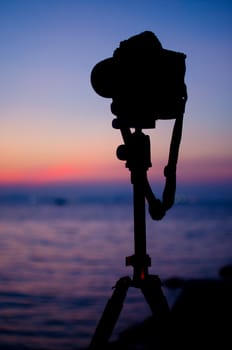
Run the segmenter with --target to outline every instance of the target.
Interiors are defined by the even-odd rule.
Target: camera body
[[[135,128],[154,128],[156,119],[175,119],[183,115],[187,98],[187,91],[184,79],[186,67],[185,66],[185,54],[169,50],[163,49],[161,43],[151,31],[146,31],[121,42],[119,47],[114,52],[113,56],[98,63],[93,69],[91,73],[91,83],[95,91],[101,96],[107,98],[112,98],[111,109],[112,113],[117,116],[118,120],[120,126]]]

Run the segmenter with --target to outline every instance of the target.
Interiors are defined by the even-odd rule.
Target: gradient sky
[[[0,64],[0,183],[100,180],[128,180],[128,174],[124,162],[120,162],[115,155],[116,148],[122,142],[120,132],[111,127],[113,116],[110,111],[111,100],[102,98],[95,93],[90,84],[90,74],[94,65],[101,60],[112,55],[120,42],[145,30],[153,31],[159,38],[164,48],[185,53],[187,70],[186,75],[188,94],[178,169],[178,176],[181,181],[204,182],[230,182],[232,178],[232,100],[231,96],[232,86],[231,72],[232,50],[232,2],[221,0],[139,0],[0,0],[0,41],[1,45]],[[163,178],[162,170],[166,163],[173,121],[158,121],[156,129],[144,130],[151,136],[153,168],[149,170],[150,177],[155,179]]]

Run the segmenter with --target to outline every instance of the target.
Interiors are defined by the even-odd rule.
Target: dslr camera
[[[112,57],[103,60],[95,65],[91,73],[91,84],[96,93],[103,97],[112,99],[111,107],[111,111],[117,118],[119,128],[125,127],[134,128],[154,128],[156,119],[176,119],[183,116],[187,99],[187,90],[184,80],[186,68],[185,63],[186,55],[182,53],[164,49],[155,34],[149,31],[145,31],[126,40],[121,42],[119,46],[114,52]]]

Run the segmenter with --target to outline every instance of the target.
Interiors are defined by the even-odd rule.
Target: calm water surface
[[[1,349],[8,345],[10,349],[28,348],[33,349],[61,350],[80,349],[88,345],[104,307],[112,292],[112,288],[120,277],[132,274],[132,268],[125,266],[125,257],[133,254],[133,220],[131,202],[90,202],[60,206],[49,203],[0,204],[0,245],[1,249],[0,290],[0,341]],[[193,278],[218,277],[218,269],[225,264],[232,263],[232,224],[231,205],[222,202],[202,204],[192,203],[176,205],[161,222],[155,222],[147,217],[147,242],[148,252],[152,259],[150,273],[157,274],[163,279],[174,276]],[[113,338],[122,330],[136,322],[140,322],[149,315],[150,311],[139,290],[131,288],[128,293],[122,313],[114,331]],[[169,290],[164,290],[171,306],[175,296]]]

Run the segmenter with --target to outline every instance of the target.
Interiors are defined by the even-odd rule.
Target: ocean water
[[[128,275],[132,276],[132,267],[125,267],[125,257],[134,253],[133,220],[132,204],[130,194],[111,196],[110,191],[100,196],[94,195],[83,196],[77,200],[72,191],[64,199],[68,201],[64,203],[53,194],[49,196],[29,194],[22,191],[17,193],[11,192],[0,197],[0,245],[1,249],[0,260],[1,264],[0,275],[0,349],[34,349],[59,350],[81,349],[87,347],[107,301],[112,294],[112,288],[120,277]],[[158,274],[161,280],[175,276],[188,279],[195,278],[217,278],[220,267],[232,263],[232,202],[227,200],[213,201],[188,200],[181,198],[161,221],[153,221],[147,214],[147,251],[153,263],[149,270],[150,274]],[[150,315],[150,310],[139,289],[129,288],[123,309],[111,339],[116,339],[121,331],[135,323],[141,322]],[[171,307],[176,297],[175,291],[163,289]]]

